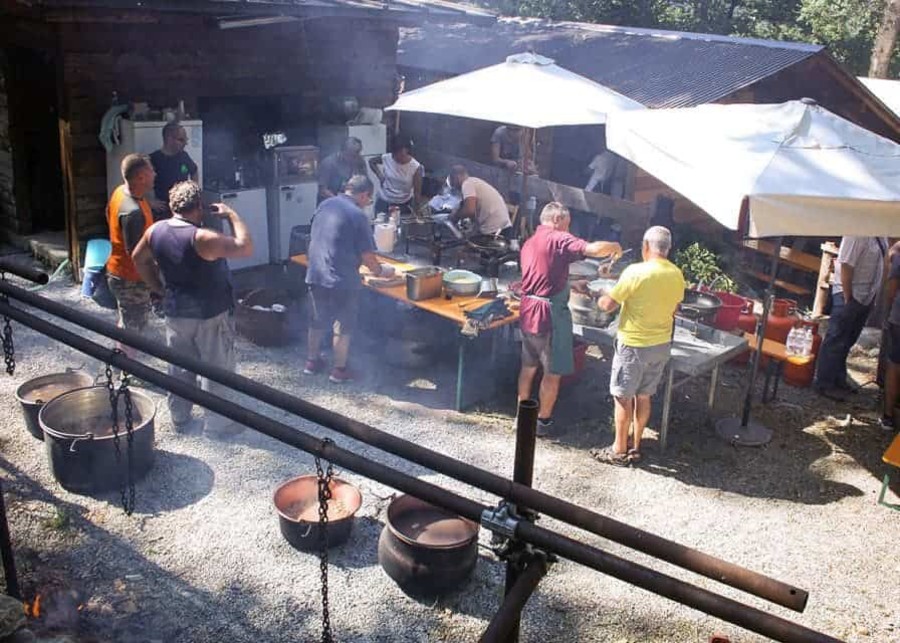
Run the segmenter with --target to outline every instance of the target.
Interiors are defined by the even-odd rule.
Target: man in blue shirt
[[[352,382],[353,377],[347,367],[350,341],[357,315],[358,296],[362,283],[359,271],[363,264],[376,276],[389,277],[394,274],[393,267],[379,262],[375,253],[375,245],[369,220],[362,209],[372,202],[373,184],[365,175],[354,175],[346,182],[343,193],[325,200],[319,206],[313,219],[308,255],[308,269],[306,279],[309,289],[310,319],[307,360],[303,373],[311,375],[324,371],[324,362],[319,351],[329,325],[333,331],[333,366],[329,378],[332,383]]]

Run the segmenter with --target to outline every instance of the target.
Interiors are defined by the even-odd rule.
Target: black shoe
[[[894,418],[890,416],[882,416],[879,422],[881,429],[888,432],[893,432],[895,429]]]
[[[548,437],[559,434],[559,431],[552,418],[544,419],[538,418],[536,426],[536,435],[539,437]]]
[[[814,390],[817,394],[828,399],[839,402],[847,402],[841,390],[835,387],[830,387],[815,385]]]

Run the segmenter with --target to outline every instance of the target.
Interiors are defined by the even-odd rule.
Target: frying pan
[[[500,254],[505,253],[509,251],[509,241],[503,237],[498,237],[494,235],[478,234],[469,237],[468,242],[470,246],[479,251]]]
[[[717,312],[722,304],[721,300],[712,294],[689,289],[685,289],[683,301],[678,305],[678,312],[685,317],[696,321],[707,322],[711,322],[715,317]]]

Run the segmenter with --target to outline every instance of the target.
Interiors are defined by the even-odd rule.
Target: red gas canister
[[[812,354],[814,358],[812,362],[802,366],[793,364],[789,362],[784,362],[783,373],[783,378],[785,382],[795,387],[804,388],[810,386],[814,378],[816,359],[819,349],[823,339],[819,333],[819,325],[817,322],[800,319],[798,326],[812,328],[813,338]]]
[[[765,335],[766,338],[784,344],[791,329],[799,320],[799,317],[796,313],[797,302],[792,300],[782,299],[775,299],[768,320]]]

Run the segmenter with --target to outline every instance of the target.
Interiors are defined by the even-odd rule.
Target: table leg
[[[463,409],[463,394],[464,378],[465,356],[465,347],[467,340],[463,337],[459,338],[457,377],[456,388],[455,410],[460,413]]]
[[[773,390],[771,398],[772,402],[776,400],[778,392],[779,383],[783,375],[783,362],[779,361],[775,368],[775,377],[773,386]]]
[[[768,395],[770,384],[771,379],[773,372],[773,364],[776,360],[770,359],[766,367],[764,382],[764,386],[762,394],[762,400],[763,404],[768,403]]]
[[[671,402],[674,380],[674,369],[669,365],[667,369],[666,385],[664,392],[664,398],[661,423],[660,436],[660,450],[665,451],[667,444],[667,436],[669,425],[671,406]]]
[[[712,411],[714,407],[716,393],[719,373],[719,364],[716,364],[712,371],[711,376],[708,397],[708,410]]]

